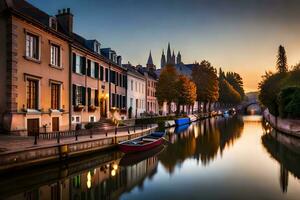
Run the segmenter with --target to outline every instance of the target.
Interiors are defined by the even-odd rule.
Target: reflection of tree
[[[227,119],[219,118],[217,119],[213,118],[211,119],[202,121],[197,124],[193,129],[189,129],[181,133],[180,134],[174,144],[170,144],[164,152],[159,155],[159,158],[164,167],[171,173],[173,172],[176,165],[182,163],[186,159],[191,157],[201,161],[203,165],[207,165],[210,161],[214,159],[218,153],[219,148],[221,152],[228,146],[232,145],[235,140],[240,137],[243,128],[243,124],[241,120],[237,118],[231,118]]]
[[[288,184],[288,169],[287,171],[281,163],[280,168],[280,184],[282,191],[282,192],[286,193],[287,192]]]
[[[298,139],[283,135],[284,134],[272,132],[271,134],[266,134],[262,136],[262,143],[263,145],[271,156],[279,162],[280,166],[280,175],[279,177],[280,181],[280,185],[283,192],[286,192],[288,188],[288,178],[289,172],[294,176],[299,179],[300,177],[300,165],[299,167],[300,159],[300,155],[299,146],[300,142],[299,139]],[[284,144],[282,144],[286,142],[289,143],[289,147]],[[290,145],[292,142],[295,146]]]

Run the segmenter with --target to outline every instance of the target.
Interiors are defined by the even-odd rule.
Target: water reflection
[[[159,155],[159,159],[163,166],[168,170],[171,175],[177,165],[178,166],[188,158],[194,158],[203,165],[208,165],[217,155],[219,151],[221,155],[224,149],[233,145],[234,141],[240,137],[243,129],[243,123],[242,119],[238,117],[228,118],[219,117],[209,119],[193,124],[186,129],[180,132],[176,132],[176,134],[169,134],[168,137],[171,142],[172,142],[164,152]]]
[[[167,137],[170,141],[165,145],[144,153],[125,155],[118,151],[107,152],[69,161],[58,165],[47,166],[40,168],[0,175],[0,199],[40,200],[73,199],[79,200],[100,199],[186,199],[299,199],[300,177],[300,140],[274,132],[267,122],[259,122],[259,116],[243,117],[236,116],[232,118],[213,118],[187,126],[169,130]]]
[[[265,148],[272,157],[279,163],[280,167],[279,177],[279,181],[282,192],[286,193],[288,190],[289,174],[291,174],[298,179],[300,179],[300,139],[283,134],[271,128],[267,122],[263,122],[263,126],[265,134],[262,137],[262,143]]]
[[[12,179],[2,177],[0,183],[0,190],[1,198],[12,199],[27,199],[31,200],[40,199],[38,200],[49,199],[53,200],[60,199],[118,199],[121,194],[132,190],[137,184],[142,189],[144,179],[152,177],[156,172],[158,161],[156,156],[148,157],[139,162],[134,162],[126,166],[118,166],[123,154],[119,152],[113,152],[108,155],[97,156],[90,160],[88,159],[83,161],[72,163],[65,170],[61,170],[61,165],[57,168],[51,169],[46,168],[42,173],[35,174],[30,172],[18,176]],[[30,179],[36,179],[34,183],[30,183]],[[81,171],[82,166],[87,167]],[[49,173],[49,170],[53,170],[53,173]],[[45,179],[37,179],[42,177],[43,175]],[[12,182],[17,183],[16,185],[11,184]]]

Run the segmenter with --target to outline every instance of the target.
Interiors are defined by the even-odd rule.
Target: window
[[[133,105],[133,98],[130,98],[130,107],[134,106]]]
[[[100,80],[103,81],[104,79],[104,70],[103,66],[100,66]]]
[[[105,69],[105,81],[108,82],[109,80],[109,71],[106,67]]]
[[[51,47],[50,52],[50,64],[56,66],[60,67],[61,65],[61,57],[60,46],[53,44],[49,45],[51,46],[50,49]]]
[[[76,65],[75,63],[76,67],[75,73],[76,71],[76,73],[80,73],[81,71],[81,64],[80,60],[81,62],[81,57],[78,55],[76,55],[76,63],[75,61]]]
[[[133,80],[131,80],[131,91],[133,91]]]
[[[91,61],[91,67],[90,71],[91,69],[90,73],[91,77],[96,78],[95,73],[96,72],[95,67],[95,62]]]
[[[85,105],[86,97],[85,99],[86,92],[86,88],[81,86],[73,85],[73,105]]]
[[[89,116],[89,122],[95,122],[96,121],[96,117],[94,116]]]
[[[56,109],[56,110],[60,109],[60,84],[56,84],[52,83],[51,86],[51,107],[52,109]]]
[[[115,104],[115,96],[117,95],[113,94],[112,95],[112,99],[111,97],[112,101],[112,107],[113,107],[117,106]]]
[[[49,27],[55,30],[57,30],[57,21],[55,17],[50,17],[49,20]]]
[[[30,109],[38,109],[38,81],[36,80],[31,79],[27,79],[27,108]]]
[[[137,93],[137,82],[135,82],[135,90]]]
[[[126,96],[123,96],[123,108],[126,108]]]
[[[26,57],[27,57],[38,60],[40,59],[39,52],[39,36],[29,33],[26,33]]]
[[[80,123],[81,122],[81,118],[82,117],[78,116],[74,115],[76,116],[72,116],[72,123]]]

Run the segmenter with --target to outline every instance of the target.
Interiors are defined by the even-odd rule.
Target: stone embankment
[[[92,152],[110,149],[116,147],[119,142],[131,139],[148,134],[153,131],[158,127],[155,125],[147,128],[140,129],[130,132],[126,131],[118,132],[117,135],[113,133],[107,135],[104,133],[95,133],[92,138],[88,135],[82,136],[77,140],[72,137],[62,138],[58,144],[55,139],[53,140],[39,140],[38,144],[34,145],[32,140],[27,137],[21,138],[16,139],[16,136],[9,136],[1,135],[0,140],[0,147],[2,148],[2,152],[0,152],[0,170],[14,169],[23,167],[52,162],[56,162],[62,160]]]
[[[279,117],[275,117],[269,113],[268,109],[266,109],[263,113],[264,118],[270,123],[272,127],[281,132],[295,136],[300,138],[300,120],[290,119],[283,119]]]

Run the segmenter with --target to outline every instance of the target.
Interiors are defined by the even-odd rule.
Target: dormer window
[[[57,30],[57,21],[55,17],[50,17],[49,20],[49,27],[55,30]]]
[[[100,42],[99,44],[96,40],[94,43],[94,51],[99,54],[101,54],[100,49]]]

